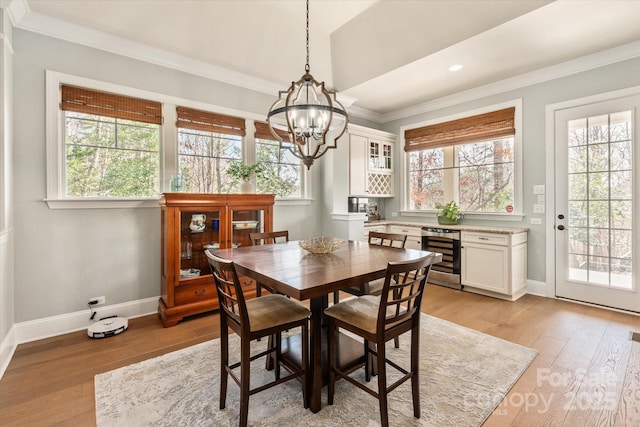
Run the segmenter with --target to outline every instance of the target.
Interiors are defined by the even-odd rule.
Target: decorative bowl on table
[[[191,268],[189,269],[181,269],[180,272],[180,279],[184,279],[188,278],[197,277],[200,275],[200,269]]]
[[[345,241],[337,238],[331,237],[315,237],[299,241],[299,246],[304,249],[312,253],[319,254],[324,254],[332,252],[336,250],[345,243]]]

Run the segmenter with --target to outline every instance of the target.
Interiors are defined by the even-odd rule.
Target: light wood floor
[[[640,331],[640,317],[540,297],[526,296],[513,303],[436,286],[429,286],[423,304],[425,312],[476,330],[536,349],[540,353],[501,404],[486,422],[485,426],[640,426],[640,343],[629,341],[630,330]],[[94,375],[218,337],[218,315],[212,314],[183,321],[173,328],[164,329],[156,315],[130,320],[129,330],[120,335],[105,339],[92,340],[83,331],[20,345],[0,383],[0,425],[60,426],[95,426]]]

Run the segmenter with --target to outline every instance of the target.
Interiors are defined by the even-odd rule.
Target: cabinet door
[[[368,165],[369,170],[382,171],[390,172],[392,169],[392,144],[369,139]]]
[[[463,242],[462,256],[461,261],[461,280],[463,285],[491,291],[504,294],[508,294],[509,280],[508,274],[509,248],[505,246],[487,245],[467,242]]]
[[[250,233],[264,232],[273,231],[267,228],[266,213],[266,208],[245,207],[239,206],[230,210],[231,214],[231,229],[230,233],[231,239],[227,246],[233,245],[233,247],[244,246],[251,246],[251,241],[249,237]]]
[[[421,250],[421,228],[417,227],[404,226],[398,225],[389,225],[389,233],[403,234],[407,235],[407,239],[405,244],[405,248],[412,249]]]
[[[349,167],[350,187],[349,191],[351,196],[368,196],[367,186],[366,155],[368,138],[357,135],[350,135],[349,139],[350,143],[350,158]]]
[[[223,247],[226,240],[226,233],[224,229],[226,208],[222,206],[220,207],[192,208],[185,208],[177,212],[179,226],[176,249],[177,250],[176,259],[180,259],[180,269],[178,273],[180,282],[188,281],[202,275],[210,275],[210,269],[207,258],[203,251],[207,249],[212,249]]]

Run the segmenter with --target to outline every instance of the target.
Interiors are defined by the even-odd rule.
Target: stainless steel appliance
[[[348,197],[348,212],[353,213],[368,213],[368,205],[369,201],[368,198],[356,197]]]
[[[456,289],[462,289],[461,278],[461,249],[460,232],[457,230],[435,227],[422,227],[421,231],[422,239],[421,246],[422,250],[441,253],[443,254],[443,258],[442,262],[433,264],[429,276],[429,282],[432,283]]]

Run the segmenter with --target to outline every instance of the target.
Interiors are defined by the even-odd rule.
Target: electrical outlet
[[[545,213],[545,205],[541,204],[534,204],[533,207],[533,211],[534,213],[538,213],[540,214]]]
[[[98,305],[105,304],[106,302],[106,297],[104,296],[101,296],[97,297],[93,297],[89,299],[89,304],[92,305]]]
[[[530,223],[533,225],[541,225],[542,223],[542,219],[540,218],[530,218]]]

